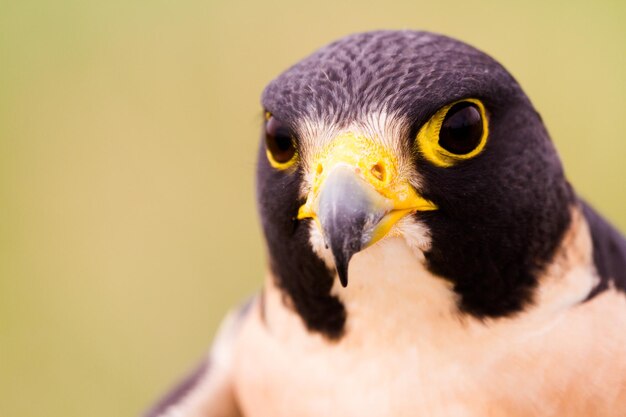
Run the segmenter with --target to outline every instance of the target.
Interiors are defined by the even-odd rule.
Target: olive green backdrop
[[[383,28],[429,29],[458,37],[494,55],[517,77],[544,118],[560,152],[573,185],[621,228],[626,231],[625,155],[626,8],[619,2],[562,2],[528,1],[518,7],[502,1],[318,1],[312,2],[164,1],[36,1],[4,0],[0,2],[0,417],[104,417],[136,415],[204,353],[220,320],[227,309],[260,287],[265,260],[254,204],[253,172],[261,112],[258,98],[265,84],[282,70],[329,41],[351,32]]]

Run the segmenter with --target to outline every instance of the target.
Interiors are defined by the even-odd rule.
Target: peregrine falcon
[[[493,58],[455,39],[427,32],[381,31],[350,35],[319,50],[276,77],[262,92],[263,119],[256,176],[258,207],[270,261],[261,292],[226,318],[205,361],[146,416],[298,417],[339,416],[463,416],[626,416],[626,239],[577,195],[566,179],[556,151],[541,118],[515,79]]]

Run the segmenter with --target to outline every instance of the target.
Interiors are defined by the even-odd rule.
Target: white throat
[[[414,335],[423,331],[428,332],[427,328],[442,320],[457,320],[456,297],[449,282],[433,275],[425,269],[422,256],[418,256],[402,237],[389,237],[355,255],[352,259],[349,270],[349,285],[343,289],[337,280],[333,288],[333,294],[339,297],[346,309],[348,319],[346,325],[346,337],[356,337],[397,338],[403,335]],[[416,332],[406,332],[407,326],[414,328]]]
[[[468,339],[503,336],[515,328],[516,332],[533,334],[548,330],[560,318],[560,313],[585,299],[593,286],[595,277],[591,259],[590,238],[587,226],[578,210],[573,210],[573,221],[553,262],[540,278],[533,303],[523,311],[508,318],[480,320],[459,312],[458,297],[449,281],[435,275],[426,269],[423,256],[414,243],[401,236],[390,236],[354,256],[350,264],[348,286],[343,289],[337,280],[332,291],[342,302],[346,309],[347,317],[345,338],[360,343],[374,343],[378,341],[417,345],[424,343],[430,346],[442,348]]]

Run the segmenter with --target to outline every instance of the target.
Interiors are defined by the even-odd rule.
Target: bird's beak
[[[311,167],[312,186],[305,203],[299,208],[298,219],[312,218],[316,221],[323,234],[326,244],[331,250],[342,286],[347,287],[349,262],[354,254],[382,239],[391,229],[396,222],[406,215],[418,211],[428,211],[437,209],[436,205],[420,196],[406,179],[400,178],[395,156],[384,147],[366,137],[350,133],[345,133],[332,140],[317,156]]]

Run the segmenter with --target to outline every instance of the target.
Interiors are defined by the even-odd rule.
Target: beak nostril
[[[384,181],[386,172],[384,167],[381,163],[377,163],[371,167],[371,174],[380,181]]]

